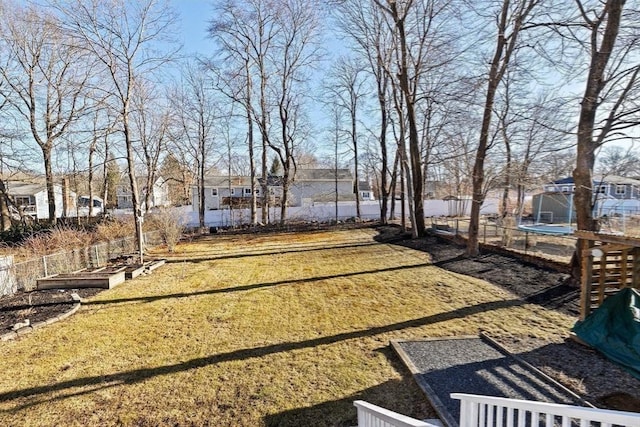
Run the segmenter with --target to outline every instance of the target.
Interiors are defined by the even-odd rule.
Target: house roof
[[[275,187],[282,186],[283,184],[283,178],[279,176],[269,175],[267,178],[267,186],[270,187]],[[259,182],[261,186],[263,184],[264,180],[263,178],[258,178],[258,182]]]
[[[251,187],[251,176],[208,176],[204,180],[205,187],[216,188],[234,186]]]
[[[640,186],[640,180],[624,177],[613,175],[594,175],[593,178],[593,183],[597,185],[598,184],[628,184]],[[550,184],[561,185],[574,184],[574,181],[572,177],[567,177],[562,179],[551,182]]]
[[[298,169],[296,173],[296,181],[336,181],[336,174],[338,180],[344,180],[351,181],[353,178],[350,170],[348,169]]]
[[[359,191],[371,191],[371,186],[369,182],[367,181],[359,181],[358,183],[358,187]]]
[[[43,184],[34,183],[18,181],[6,181],[5,184],[8,195],[34,195],[40,192],[45,190],[45,185]]]
[[[558,185],[565,184],[573,184],[573,182],[574,182],[572,177],[566,177],[552,182],[549,184],[554,184]]]

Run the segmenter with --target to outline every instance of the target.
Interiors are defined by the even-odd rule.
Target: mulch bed
[[[105,289],[87,288],[85,289],[45,290],[36,290],[29,292],[20,291],[12,295],[0,297],[0,335],[10,331],[15,324],[24,322],[28,319],[31,324],[42,322],[61,315],[72,309],[75,302],[73,300],[71,295],[74,293],[78,294],[81,298],[88,298],[104,290]]]

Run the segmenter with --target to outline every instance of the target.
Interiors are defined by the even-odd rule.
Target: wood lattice
[[[579,231],[575,233],[582,240],[581,255],[581,319],[583,319],[600,306],[605,299],[626,287],[640,288],[640,239],[623,236],[600,234],[589,232]]]

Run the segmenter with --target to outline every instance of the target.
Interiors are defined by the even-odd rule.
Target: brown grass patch
[[[109,425],[316,426],[355,425],[354,399],[364,399],[408,415],[419,417],[434,416],[424,397],[388,347],[389,340],[472,334],[484,329],[496,336],[514,335],[550,337],[567,334],[572,319],[534,306],[523,304],[513,296],[485,282],[432,267],[426,253],[374,242],[374,230],[255,236],[214,237],[178,245],[170,263],[155,272],[98,295],[71,318],[35,332],[15,342],[4,342],[0,386],[0,425]]]

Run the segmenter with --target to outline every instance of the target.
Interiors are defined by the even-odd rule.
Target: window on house
[[[362,198],[365,199],[371,198],[370,197],[370,196],[369,192],[364,191],[363,193],[362,191]]]
[[[575,185],[571,187],[571,192],[575,193]]]
[[[598,192],[600,194],[606,194],[606,185],[601,185],[600,187],[599,185]]]
[[[569,186],[563,186],[562,188],[562,192],[569,192]]]
[[[34,204],[35,204],[35,199],[32,203],[32,200],[30,196],[16,196],[15,199],[15,204],[18,206],[28,206]]]
[[[213,188],[211,194],[213,196],[218,196],[218,190],[217,188]]]
[[[615,193],[618,195],[624,195],[626,192],[626,186],[624,185],[616,185],[616,188]]]
[[[248,196],[252,195],[251,194],[251,188],[245,188],[244,190],[244,194]]]
[[[230,191],[230,195],[235,195],[235,188],[231,188]]]

